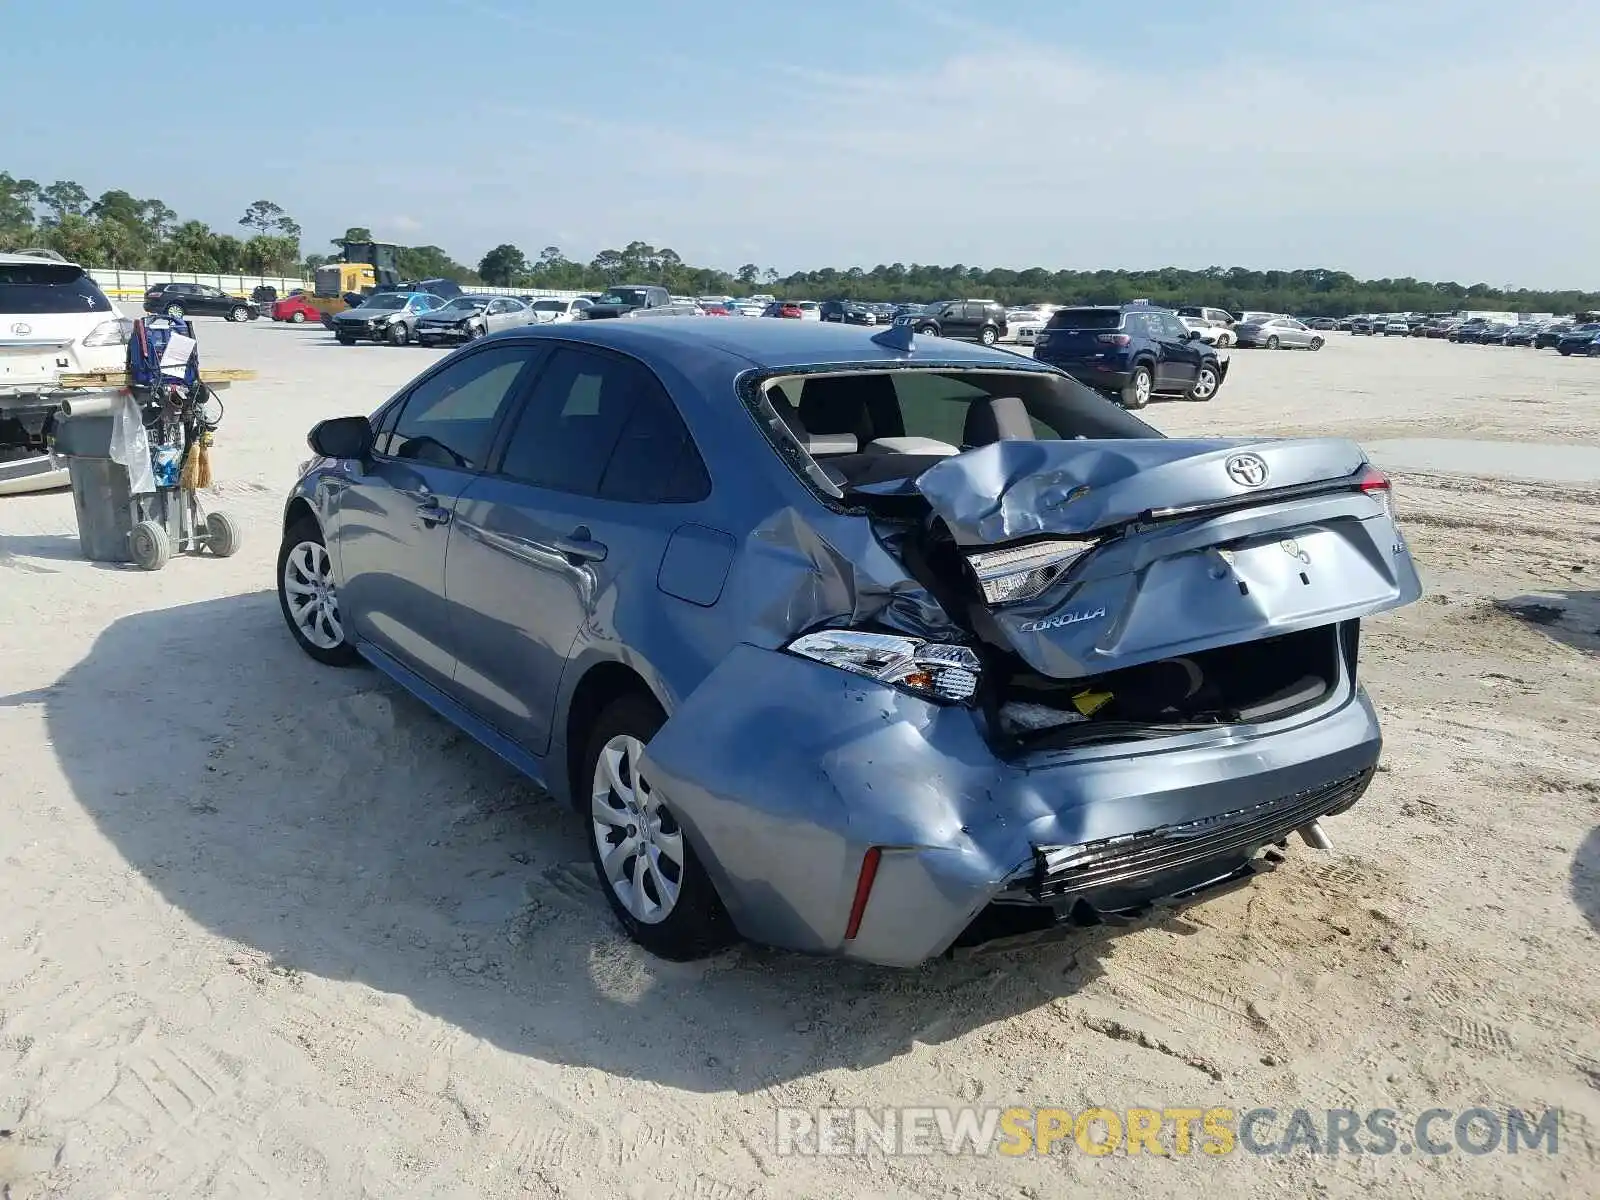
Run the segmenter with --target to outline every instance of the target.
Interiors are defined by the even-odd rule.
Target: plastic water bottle
[[[178,446],[162,445],[155,448],[153,456],[153,471],[158,489],[176,488],[179,484],[182,454]]]

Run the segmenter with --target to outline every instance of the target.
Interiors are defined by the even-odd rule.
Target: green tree
[[[760,269],[755,263],[746,263],[738,268],[736,275],[738,281],[746,287],[753,288],[757,283],[761,273]]]
[[[480,261],[477,271],[484,282],[491,285],[509,287],[528,274],[530,267],[523,252],[513,244],[503,243],[488,251]]]
[[[342,237],[332,239],[332,243],[335,248],[342,252],[344,242],[369,242],[374,240],[371,230],[366,227],[360,227],[352,226],[347,229]]]
[[[83,216],[90,205],[89,194],[75,181],[57,181],[39,191],[39,199],[49,214],[46,224],[59,224],[66,216]]]

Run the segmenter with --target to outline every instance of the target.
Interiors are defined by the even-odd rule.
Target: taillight
[[[1367,462],[1357,474],[1355,486],[1358,490],[1379,500],[1390,518],[1394,520],[1395,514],[1392,487],[1389,477],[1371,464]]]
[[[1112,334],[1104,333],[1097,336],[1098,342],[1119,347],[1127,347],[1131,342],[1130,335],[1119,333]]]

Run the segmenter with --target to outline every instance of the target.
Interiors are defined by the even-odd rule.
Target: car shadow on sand
[[[1574,648],[1590,653],[1600,653],[1600,591],[1550,591],[1526,594],[1496,602],[1500,609],[1538,628],[1552,639]]]
[[[1570,888],[1573,901],[1595,931],[1600,933],[1600,826],[1596,826],[1586,837],[1574,856],[1570,872]]]
[[[699,1091],[756,1090],[833,1067],[858,1068],[891,1059],[918,1042],[942,1042],[1073,993],[1098,976],[1109,928],[1081,931],[1060,942],[940,960],[903,972],[744,946],[696,964],[670,964],[646,955],[620,934],[593,877],[581,820],[373,670],[320,668],[292,644],[273,593],[261,592],[124,617],[100,635],[88,656],[43,694],[50,736],[76,797],[131,866],[194,921],[240,947],[219,950],[217,970],[294,972],[366,984],[511,1052]],[[0,697],[0,707],[39,698]]]

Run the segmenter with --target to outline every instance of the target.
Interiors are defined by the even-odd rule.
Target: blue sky
[[[255,198],[276,200],[304,225],[308,250],[355,223],[398,242],[439,244],[465,262],[506,240],[532,254],[551,243],[580,258],[638,237],[696,262],[795,269],[895,261],[1062,267],[1328,266],[1358,273],[1533,286],[1600,286],[1599,19],[1590,4],[1415,0],[1272,4],[1211,0],[939,6],[922,0],[814,0],[785,4],[731,0],[304,0],[300,4],[191,6],[167,26],[111,0],[8,4],[0,22],[0,168],[45,182],[70,177],[94,194],[116,186],[225,227]],[[174,96],[164,118],[153,97]]]

